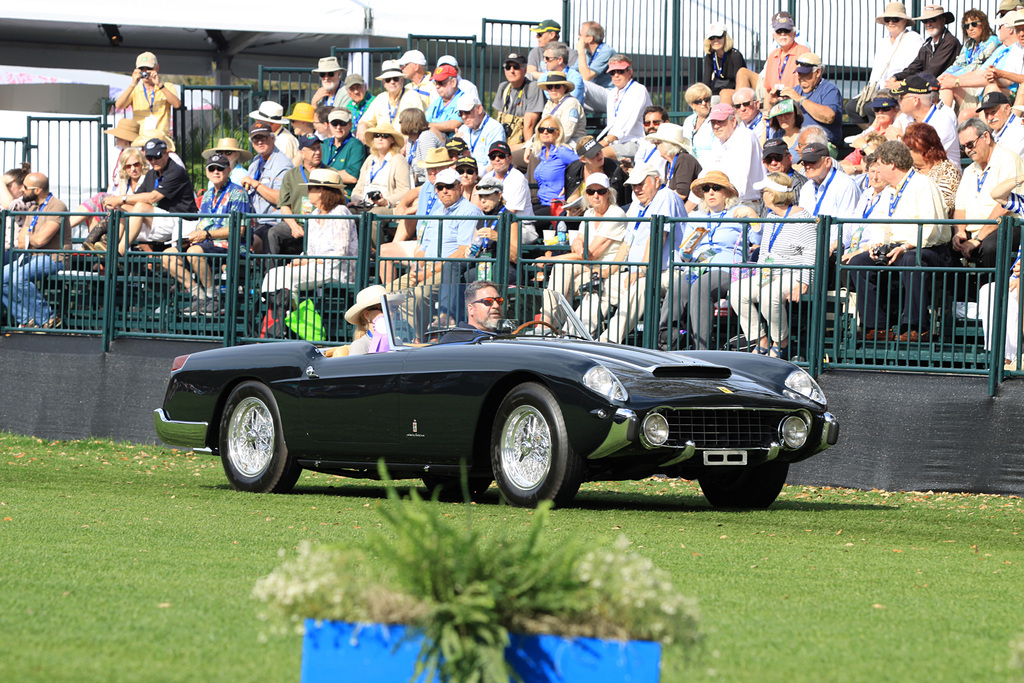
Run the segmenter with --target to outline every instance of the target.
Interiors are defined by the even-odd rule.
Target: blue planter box
[[[584,638],[569,639],[550,635],[532,636],[513,634],[505,656],[526,683],[657,683],[659,676],[661,646],[657,643],[644,641],[619,642]],[[303,645],[301,683],[322,683],[342,681],[346,683],[404,683],[411,679],[421,639],[416,637],[396,646],[407,633],[406,627],[398,625],[360,624],[307,620]]]

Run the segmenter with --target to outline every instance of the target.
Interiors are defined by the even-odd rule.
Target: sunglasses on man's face
[[[764,157],[764,162],[769,164],[774,163],[780,163],[784,160],[784,155],[780,154],[771,154]]]
[[[493,161],[496,160],[501,160],[506,159],[508,155],[504,153],[500,152],[493,152],[488,155],[488,158]]]
[[[486,297],[471,302],[474,304],[479,304],[489,308],[494,306],[496,304],[501,307],[504,303],[504,297]]]
[[[793,30],[789,29],[782,28],[780,29],[776,29],[775,32],[776,34],[787,35],[791,34]]]
[[[382,82],[386,84],[391,83],[399,82],[401,79],[400,77],[386,77],[388,78],[384,78]]]
[[[657,120],[646,120],[642,122],[645,127],[658,127],[664,122],[658,118]]]
[[[621,69],[614,69],[612,70],[608,70],[608,75],[613,76],[627,74],[629,70]]]
[[[541,126],[537,128],[538,132],[543,134],[545,133],[552,134],[556,134],[558,131],[558,129],[554,127],[545,127]]]
[[[588,196],[592,196],[596,195],[605,196],[609,191],[605,188],[595,188],[593,189],[589,188],[585,190],[585,191]]]
[[[888,24],[894,24],[903,21],[902,19],[895,17],[886,17],[885,19],[884,17],[884,22]]]
[[[461,185],[457,183],[444,184],[446,183],[439,183],[435,185],[436,191],[449,191],[454,190]]]
[[[328,78],[332,78],[339,75],[340,71],[334,71],[332,72],[327,72],[321,73],[321,78],[324,79]]]
[[[340,120],[330,121],[330,125],[334,127],[343,127],[351,124],[349,123],[351,122],[346,122]]]
[[[745,102],[744,102],[737,103],[733,106],[738,109],[751,107],[754,102],[753,100],[749,100]]]
[[[517,63],[508,63],[504,65],[504,70],[520,70],[523,68],[521,64]]]

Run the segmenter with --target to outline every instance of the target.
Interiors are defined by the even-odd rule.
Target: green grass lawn
[[[770,511],[745,513],[712,511],[691,482],[649,480],[585,485],[573,508],[552,511],[549,542],[575,538],[606,545],[624,533],[636,549],[672,573],[682,592],[699,598],[706,641],[687,662],[672,661],[664,681],[679,680],[678,668],[686,666],[685,679],[734,681],[1005,680],[1021,674],[1010,668],[1011,644],[1024,634],[1024,543],[1024,506],[1019,498],[949,494],[864,492],[845,489],[788,487]],[[270,635],[250,594],[256,579],[270,572],[299,541],[356,542],[379,527],[376,506],[385,498],[382,484],[305,473],[293,495],[251,495],[230,490],[217,459],[167,449],[96,441],[52,442],[0,434],[0,628],[4,638],[0,681],[298,681],[301,638]],[[470,510],[474,523],[496,529],[527,529],[532,511],[501,506],[493,486],[484,502],[470,506],[445,504],[455,519]]]

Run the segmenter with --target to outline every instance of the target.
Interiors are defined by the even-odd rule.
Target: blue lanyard
[[[680,155],[678,153],[673,159],[668,173],[666,177],[667,182],[670,182],[674,174],[674,170],[678,161]]]
[[[814,213],[815,217],[819,215],[821,205],[826,195],[830,185],[836,174],[836,170],[833,166],[828,178],[822,188],[821,194],[818,198],[815,206]],[[815,191],[817,197],[817,188]]]
[[[147,92],[146,87],[144,83],[142,83],[142,86],[144,97],[150,105],[150,111],[153,112],[153,107],[155,103],[155,98],[157,90],[154,88],[151,95]]]
[[[306,172],[304,166],[300,166],[299,168],[303,179],[304,184],[308,184],[308,180]]]
[[[483,121],[481,123],[477,133],[476,140],[473,140],[472,130],[467,127],[470,140],[470,151],[471,153],[475,151],[475,146],[479,143],[480,139],[484,133],[484,127],[489,120],[489,116],[485,114]]]
[[[373,169],[377,163],[375,159],[371,161],[369,184],[372,184],[378,174],[388,166],[390,160],[386,160],[381,167],[374,171]]]
[[[977,54],[981,47],[981,44],[975,43],[974,47],[967,52],[967,59],[966,63],[969,65],[973,63],[975,54]]]
[[[37,222],[40,217],[38,213],[33,219],[29,226],[28,231],[30,233],[32,233]],[[39,207],[38,211],[42,212],[52,198],[52,193],[50,193],[44,203]]]
[[[781,82],[784,71],[790,58],[790,54],[786,54],[785,59],[780,61],[780,65],[778,71],[778,81]]]
[[[227,195],[229,187],[229,184],[226,184],[219,196],[216,193],[216,188],[214,191],[214,200],[210,209],[210,213],[217,213],[218,208],[223,202]]]
[[[988,165],[984,173],[979,176],[977,180],[977,192],[980,193],[983,185],[991,168],[991,165]]]
[[[1008,47],[1004,45],[1001,45],[1001,52],[995,59],[991,65],[993,68],[998,67],[1003,60],[1009,53],[1011,51],[1011,47]]]
[[[340,153],[344,144],[347,140],[349,136],[347,136],[339,143],[335,143],[333,138],[331,144],[333,150],[329,156],[325,166],[331,166],[333,162],[337,157]]]
[[[714,215],[714,217],[720,220],[715,223],[713,227],[708,234],[708,246],[712,247],[714,243],[714,239],[715,233],[722,223],[721,219],[725,217],[729,210],[724,210]],[[709,215],[709,218],[713,217]]]
[[[999,142],[1004,134],[1005,134],[1009,127],[1016,117],[1015,113],[1011,115],[1004,124],[998,135],[996,137],[996,142]]]
[[[430,195],[427,200],[426,214],[430,215],[432,209],[436,203],[438,199],[436,193]]]
[[[638,213],[637,218],[641,218],[645,217],[647,212],[652,204],[649,204],[643,208],[643,210]],[[636,232],[640,229],[641,222],[639,220],[635,222],[633,230]]]
[[[630,88],[635,82],[631,80],[627,85],[621,92],[620,94],[617,93],[615,106],[614,110],[613,117],[617,118],[619,109],[623,99]]]
[[[927,124],[937,110],[937,105],[932,105],[932,107],[929,113],[924,122],[925,123]]]
[[[600,43],[597,47],[592,55],[587,54],[587,64],[589,68],[593,61],[597,56],[601,49],[607,45],[604,43]]]
[[[409,144],[409,152],[407,156],[407,160],[410,166],[413,166],[416,153],[418,146],[418,137],[417,140]]]
[[[723,74],[722,67],[718,60],[717,54],[712,53],[713,65],[713,70],[716,78],[720,79],[724,78]]]
[[[261,177],[265,164],[265,160],[261,155],[258,159],[257,166],[254,176],[254,180],[259,181]]]
[[[880,194],[875,197],[873,202],[863,211],[862,215],[862,219],[866,219],[870,216],[878,202],[880,201],[881,196]]]
[[[905,179],[897,193],[890,202],[888,214],[890,218],[892,217],[904,192],[915,172],[916,171],[912,169]]]
[[[651,149],[651,150],[643,160],[644,163],[648,162],[649,160],[657,150],[657,146],[656,146]]]
[[[496,228],[498,220],[497,216],[499,216],[506,211],[506,206],[505,208],[504,204],[495,216],[493,220],[484,222],[484,227],[489,228]]]
[[[779,222],[781,223],[776,223],[770,238],[768,252],[771,253],[773,249],[775,241],[780,233],[782,228],[786,224]],[[787,209],[786,213],[783,217],[783,219],[788,218],[792,209],[792,204]]]

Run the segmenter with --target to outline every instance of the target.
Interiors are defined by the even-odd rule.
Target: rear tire
[[[775,501],[784,486],[788,473],[789,463],[773,461],[757,467],[745,467],[738,471],[709,474],[697,478],[706,499],[714,508],[766,509]]]
[[[561,410],[554,395],[545,387],[537,383],[525,383],[516,387],[506,396],[498,410],[492,432],[492,470],[502,496],[508,503],[515,506],[531,507],[543,500],[552,500],[557,506],[570,503],[585,477],[585,461],[571,448]]]
[[[222,464],[230,484],[237,490],[261,493],[285,493],[291,491],[301,472],[300,468],[289,455],[284,439],[279,411],[272,393],[265,385],[257,382],[246,382],[237,386],[230,394],[221,417],[219,440]]]

